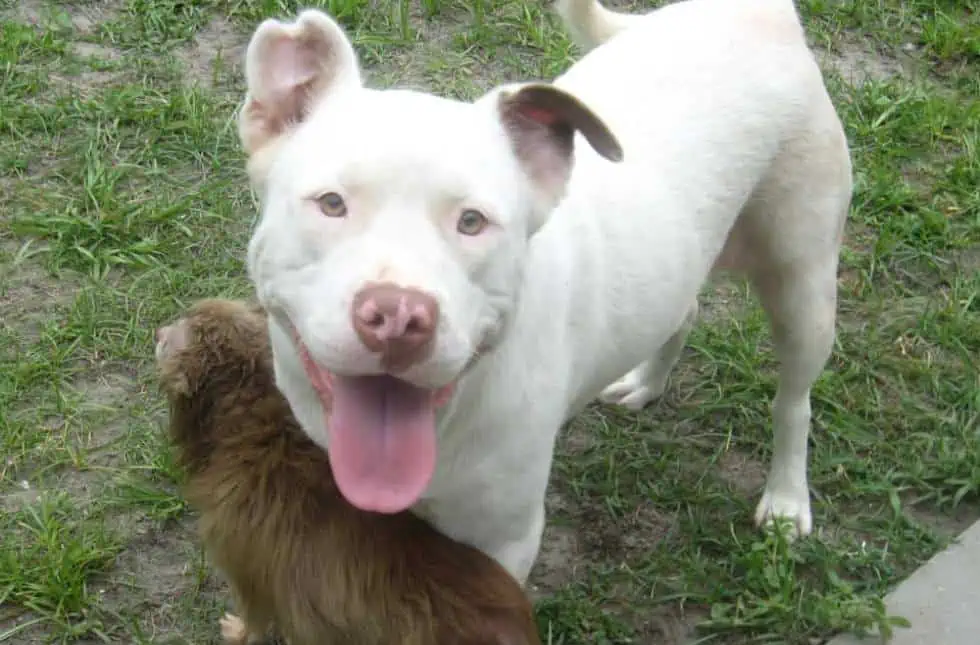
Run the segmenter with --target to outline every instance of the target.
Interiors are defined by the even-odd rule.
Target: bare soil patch
[[[818,59],[824,65],[832,68],[839,73],[846,82],[857,87],[868,81],[883,81],[898,77],[905,77],[909,74],[906,64],[911,61],[907,58],[884,54],[874,49],[870,41],[847,39],[841,42],[836,51],[817,51]]]
[[[39,339],[42,330],[47,324],[51,324],[53,310],[67,306],[74,300],[80,281],[72,276],[53,276],[38,261],[31,259],[23,259],[13,265],[0,268],[0,329],[16,330],[20,346],[25,346]]]
[[[98,0],[94,2],[87,2],[83,4],[67,4],[64,8],[69,14],[72,26],[79,35],[90,35],[95,33],[101,25],[111,20],[117,16],[122,4],[121,0]]]
[[[9,15],[14,19],[24,23],[35,25],[41,23],[43,19],[45,3],[41,0],[22,0],[15,4]]]
[[[192,84],[197,83],[207,86],[223,85],[230,79],[238,79],[242,74],[244,63],[244,55],[249,36],[240,32],[225,18],[220,17],[214,19],[195,36],[191,44],[177,51],[176,55],[185,70],[188,81]]]
[[[156,642],[167,642],[178,636],[181,643],[190,635],[186,633],[187,617],[184,613],[190,598],[205,597],[212,600],[225,601],[218,596],[225,591],[225,584],[209,571],[201,569],[194,564],[203,562],[195,539],[193,518],[186,518],[182,521],[167,523],[164,527],[138,523],[129,546],[117,559],[115,568],[101,585],[100,592],[104,593],[103,605],[106,610],[124,615],[139,615],[143,632],[154,635]],[[212,635],[217,636],[217,622]]]
[[[573,581],[584,556],[580,536],[576,527],[568,523],[557,522],[553,520],[556,514],[553,507],[562,505],[554,503],[554,494],[548,501],[549,508],[548,515],[552,519],[546,526],[539,556],[529,580],[529,586],[532,596],[536,600],[547,596]]]
[[[114,0],[96,0],[77,4],[73,2],[53,2],[42,0],[21,0],[8,12],[8,16],[17,21],[27,24],[42,26],[60,14],[68,17],[71,27],[80,35],[90,35],[96,32],[100,24],[106,23],[118,14],[121,2]]]
[[[72,51],[78,56],[88,58],[92,58],[103,61],[110,61],[119,60],[121,53],[117,49],[96,43],[86,42],[76,42],[71,45]]]
[[[730,449],[724,452],[719,458],[715,465],[718,475],[736,491],[736,493],[747,497],[758,494],[764,486],[766,477],[766,467],[756,459],[734,449]]]
[[[980,504],[968,503],[960,506],[952,512],[938,512],[934,509],[922,506],[908,505],[903,509],[906,515],[934,530],[945,538],[954,538],[975,523],[980,515]]]

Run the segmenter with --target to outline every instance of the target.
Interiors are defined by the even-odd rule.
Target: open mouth
[[[332,373],[316,363],[294,329],[293,334],[306,373],[320,399],[327,421],[329,461],[339,490],[351,504],[363,510],[385,513],[395,513],[408,509],[422,496],[434,473],[437,453],[436,436],[436,410],[450,400],[455,383],[436,389],[420,388],[388,374],[348,376]]]

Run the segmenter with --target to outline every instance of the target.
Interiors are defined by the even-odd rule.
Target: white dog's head
[[[268,19],[255,32],[246,52],[247,97],[238,122],[251,180],[261,197],[262,215],[249,245],[247,263],[259,299],[279,325],[293,336],[292,346],[273,342],[278,361],[302,361],[311,386],[330,409],[328,429],[306,428],[320,444],[327,444],[338,485],[351,502],[363,508],[394,512],[410,505],[423,493],[435,465],[435,408],[475,358],[498,343],[518,299],[528,241],[561,198],[571,170],[575,132],[580,132],[601,155],[617,161],[621,156],[620,146],[601,121],[575,98],[545,83],[502,87],[471,104],[408,91],[363,88],[355,51],[339,26],[324,13],[308,9],[290,24]]]

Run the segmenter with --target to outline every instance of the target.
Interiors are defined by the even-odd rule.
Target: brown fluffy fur
[[[275,386],[264,312],[256,306],[234,301],[208,300],[195,304],[180,321],[161,330],[166,340],[159,362],[161,382],[171,404],[170,434],[188,478],[184,494],[200,515],[200,531],[211,558],[228,579],[250,639],[273,629],[293,645],[540,645],[529,600],[517,582],[500,565],[480,551],[447,538],[410,513],[383,515],[360,511],[345,501],[334,483],[327,456],[301,432],[285,400]]]

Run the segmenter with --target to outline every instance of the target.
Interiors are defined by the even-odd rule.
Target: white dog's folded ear
[[[286,23],[273,19],[266,20],[257,27],[246,50],[245,72],[247,83],[247,94],[239,121],[239,134],[246,154],[253,155],[291,126],[304,120],[312,106],[325,96],[343,87],[360,86],[361,82],[357,57],[349,40],[338,24],[319,10],[305,10],[300,13],[294,22]]]
[[[619,142],[602,120],[574,96],[552,85],[540,83],[525,84],[515,91],[504,91],[500,94],[499,107],[502,122],[511,139],[517,157],[535,182],[555,199],[563,192],[571,169],[575,131],[580,132],[595,151],[610,161],[619,162],[624,156]]]

